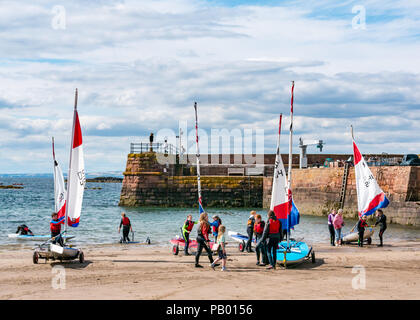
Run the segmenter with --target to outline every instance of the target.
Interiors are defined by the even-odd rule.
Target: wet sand
[[[270,270],[255,265],[256,261],[255,254],[240,253],[234,244],[228,248],[229,259],[226,272],[221,272],[219,267],[214,271],[209,267],[208,258],[203,255],[200,260],[203,269],[194,268],[194,256],[172,255],[170,247],[135,245],[107,245],[84,248],[86,262],[82,265],[77,261],[62,263],[41,261],[38,265],[32,264],[32,253],[31,249],[0,250],[0,299],[206,299],[385,299],[420,299],[420,241],[391,243],[381,248],[374,246],[359,248],[355,246],[332,247],[325,245],[314,245],[317,260],[314,265],[309,261],[294,268]],[[65,289],[52,289],[53,277],[57,277],[54,266],[64,266],[65,274]],[[357,265],[363,266],[366,274],[366,289],[354,289],[352,283],[361,283],[353,279],[363,274],[352,272]]]

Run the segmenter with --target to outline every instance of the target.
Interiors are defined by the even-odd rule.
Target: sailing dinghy
[[[62,236],[67,233],[67,226],[78,227],[82,206],[84,188],[86,183],[84,167],[84,162],[82,140],[82,134],[77,109],[77,103],[78,93],[76,88],[75,96],[75,100],[70,156],[67,187],[67,193],[64,187],[64,179],[56,161],[54,151],[54,173],[56,181],[55,196],[59,196],[55,200],[56,209],[65,226],[65,231],[59,235]],[[40,258],[48,261],[49,259],[56,260],[73,260],[78,258],[81,264],[84,262],[84,254],[82,250],[68,246],[61,247],[50,242],[55,239],[50,239],[34,249],[33,262],[37,263]]]
[[[353,128],[351,125],[351,130],[353,150],[356,185],[358,204],[358,212],[359,218],[364,215],[368,216],[374,214],[378,209],[387,207],[390,202],[378,184],[357,146],[354,139]],[[343,237],[343,243],[358,242],[358,232],[353,232],[354,226],[351,232]],[[371,244],[375,228],[369,227],[365,229],[364,240],[366,240],[368,244]]]
[[[52,138],[52,148],[54,168],[53,170],[54,176],[54,209],[58,214],[58,218],[64,221],[65,209],[66,193],[63,174],[61,169],[55,157],[54,138]],[[50,239],[52,237],[49,235],[23,235],[15,233],[16,234],[9,234],[8,237],[13,238],[20,240],[45,241]],[[74,238],[76,236],[63,234],[62,237],[65,240],[69,240]]]
[[[205,212],[202,203],[201,187],[200,164],[199,138],[198,133],[198,123],[197,102],[194,103],[195,115],[196,141],[196,150],[197,172],[197,181],[198,199],[199,215],[204,212]],[[170,242],[173,246],[172,248],[172,252],[174,255],[178,255],[180,247],[185,248],[185,241],[183,236],[176,235],[176,237],[170,240]],[[196,240],[189,239],[189,248],[197,248],[197,244]],[[210,241],[209,245],[211,249],[213,246],[214,242]],[[182,227],[181,232],[182,234]]]
[[[298,210],[293,201],[291,186],[292,170],[292,150],[293,118],[293,102],[294,82],[292,82],[291,97],[291,112],[290,121],[289,144],[289,156],[288,175],[286,180],[285,168],[280,153],[280,141],[282,114],[280,117],[276,156],[273,180],[270,210],[274,211],[277,218],[281,221],[282,227],[287,233],[286,241],[280,242],[277,252],[277,263],[285,267],[298,264],[306,260],[311,259],[312,263],[315,263],[315,252],[311,246],[301,240],[295,240],[290,238],[290,231],[295,225],[299,224],[300,215]]]

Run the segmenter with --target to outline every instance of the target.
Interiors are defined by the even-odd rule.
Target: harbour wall
[[[196,169],[193,165],[181,171],[178,165],[165,166],[158,163],[155,153],[149,152],[140,154],[129,154],[120,197],[120,205],[133,207],[138,206],[165,206],[192,207],[197,206],[197,180],[194,174]],[[215,175],[201,175],[203,203],[205,207],[242,207],[269,208],[271,197],[272,176],[237,176]],[[390,222],[406,225],[420,226],[420,167],[385,166],[381,167],[371,167],[371,171],[386,194],[391,203],[385,211]],[[344,167],[320,168],[292,169],[294,201],[302,213],[321,216],[326,215],[333,208],[338,208],[344,170]],[[348,178],[344,209],[346,217],[357,217],[357,197],[355,183],[354,168],[350,168]],[[190,175],[182,175],[186,171]]]
[[[390,201],[390,205],[385,210],[389,222],[405,225],[411,225],[420,226],[420,167],[396,166],[385,166],[383,167],[372,167],[370,168],[378,183]],[[344,168],[311,168],[302,170],[296,169],[292,170],[293,183],[292,187],[294,200],[301,213],[313,215],[325,216],[334,208],[338,209],[343,176],[344,172]],[[347,182],[347,186],[344,205],[344,217],[357,217],[357,197],[355,175],[354,168],[350,168]],[[265,178],[263,183],[264,193],[263,207],[269,207],[271,199],[272,178]]]

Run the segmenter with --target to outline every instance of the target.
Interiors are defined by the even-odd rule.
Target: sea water
[[[86,245],[86,244],[108,244],[117,243],[120,238],[118,228],[121,218],[121,212],[125,212],[131,221],[136,241],[144,242],[148,236],[155,245],[169,245],[169,240],[181,234],[180,229],[188,214],[192,214],[195,221],[198,217],[198,208],[166,208],[148,207],[130,208],[118,206],[121,188],[121,183],[88,183],[84,194],[83,205],[79,228],[69,228],[68,234],[77,236],[71,243]],[[49,233],[49,224],[54,207],[54,190],[52,178],[0,178],[2,185],[23,184],[24,189],[0,189],[0,246],[15,244],[30,246],[33,242],[24,241],[8,238],[8,233],[15,233],[17,226],[24,223],[36,234],[44,235]],[[291,233],[294,238],[303,238],[310,243],[329,243],[329,234],[327,226],[327,218],[306,215],[302,211],[300,222]],[[266,219],[266,210],[259,208],[208,208],[209,216],[218,215],[222,220],[228,231],[235,231],[246,234],[246,225],[250,210],[254,209]],[[420,239],[420,228],[415,228],[390,224],[385,234],[385,241],[415,240]],[[348,232],[354,225],[356,221],[352,220],[346,220],[344,233]],[[372,239],[377,242],[377,231]],[[196,235],[194,228],[192,235]]]

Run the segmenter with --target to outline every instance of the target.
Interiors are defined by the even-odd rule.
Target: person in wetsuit
[[[191,255],[188,253],[189,243],[189,237],[195,223],[197,222],[192,221],[192,215],[188,215],[186,220],[182,228],[182,233],[185,243],[184,247],[184,251],[185,255]]]
[[[20,235],[29,235],[33,236],[33,234],[31,230],[24,224],[23,224],[19,226],[18,227],[16,233]]]
[[[282,225],[280,220],[276,218],[275,214],[271,209],[268,213],[268,220],[265,226],[264,230],[263,235],[259,241],[267,241],[267,254],[270,265],[267,269],[276,269],[277,252],[278,246],[281,236],[280,234],[282,229]]]
[[[380,228],[379,235],[380,240],[380,244],[377,246],[382,247],[383,245],[383,234],[387,228],[386,216],[384,215],[382,210],[378,208],[377,213],[377,220],[375,224],[375,226],[379,224]]]
[[[368,225],[366,221],[367,218],[364,214],[359,220],[357,224],[357,228],[359,236],[358,243],[359,248],[360,247],[363,247],[363,241],[365,228],[369,226]]]
[[[248,239],[246,243],[246,248],[247,252],[253,252],[251,247],[253,235],[255,220],[256,211],[251,211],[250,215],[247,222],[247,231]]]
[[[130,231],[133,232],[130,219],[126,216],[125,212],[120,213],[122,217],[118,230],[119,233],[121,229],[121,225],[123,228],[123,237],[121,241],[120,239],[120,243],[124,242],[128,242],[130,241],[129,237],[129,233]]]
[[[197,238],[196,238],[198,246],[196,255],[195,260],[195,267],[198,268],[202,268],[202,267],[199,263],[200,256],[203,249],[203,247],[206,251],[211,264],[213,263],[212,251],[209,247],[209,235],[211,231],[210,229],[210,225],[208,221],[208,217],[207,213],[204,212],[200,215],[199,222],[197,229]]]
[[[257,214],[255,217],[254,231],[256,239],[257,244],[255,249],[257,258],[257,262],[256,265],[259,266],[264,266],[268,264],[268,261],[266,247],[266,243],[263,241],[258,241],[262,238],[265,226],[265,222],[262,219],[261,215]],[[262,263],[260,263],[260,256],[262,256]]]
[[[58,219],[58,214],[54,212],[52,214],[52,219],[50,222],[50,224],[51,238],[55,238],[52,241],[53,244],[57,244],[57,242],[60,246],[64,247],[63,239],[61,235],[61,224],[64,224],[64,216],[60,219]]]

